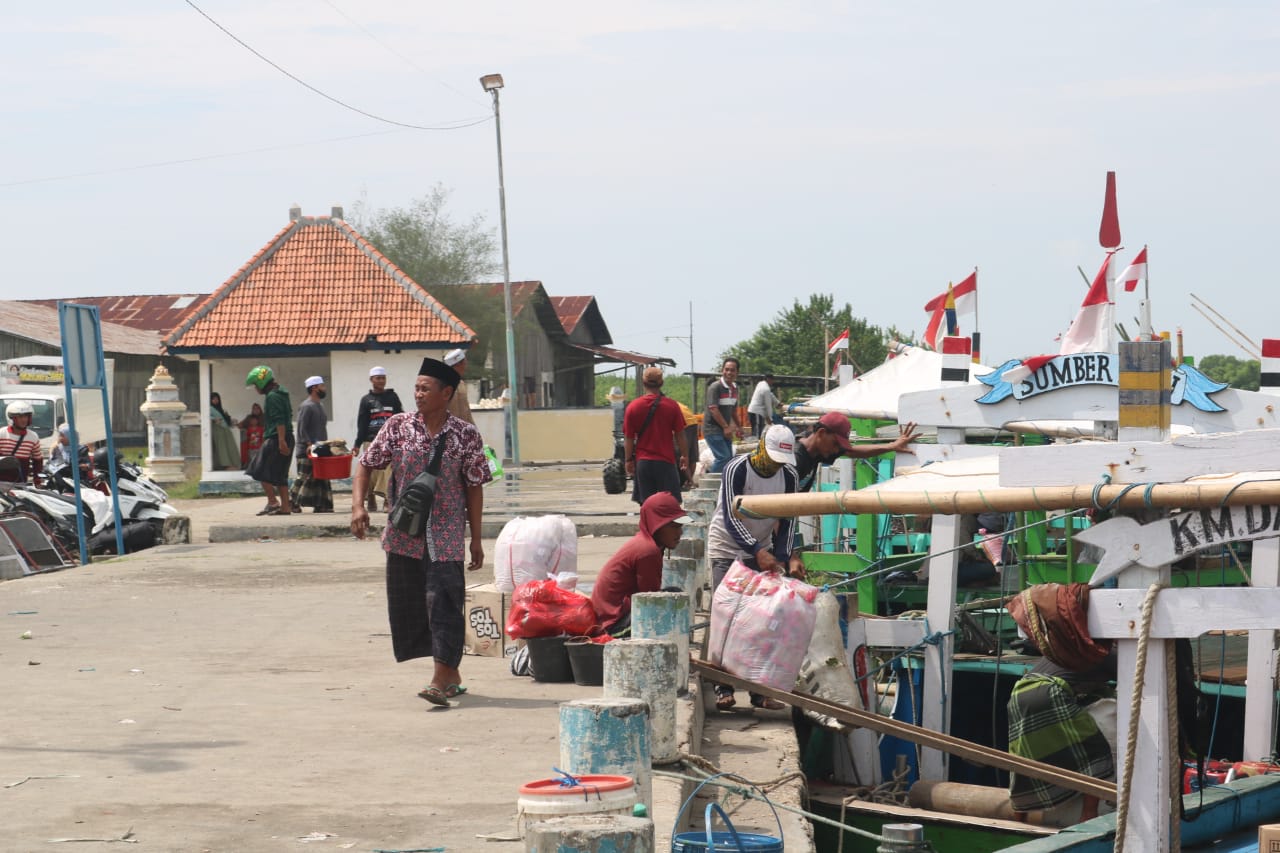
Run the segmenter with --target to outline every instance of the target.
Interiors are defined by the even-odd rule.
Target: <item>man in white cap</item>
[[[314,443],[327,441],[327,414],[321,402],[327,396],[323,377],[314,375],[307,378],[304,383],[308,396],[298,409],[296,432],[296,454],[298,475],[289,494],[293,512],[301,512],[301,506],[312,506],[315,513],[330,513],[334,511],[331,482],[326,479],[318,479],[313,476],[313,464],[308,452]]]
[[[453,368],[463,379],[450,402],[449,409],[450,414],[474,425],[474,418],[472,414],[466,389],[465,378],[467,363],[467,352],[460,348],[455,348],[446,354],[443,360],[445,364]]]
[[[805,578],[805,568],[798,552],[792,552],[795,519],[757,519],[738,515],[735,509],[738,496],[796,493],[798,480],[794,465],[796,440],[791,430],[782,424],[767,427],[753,452],[732,457],[724,466],[715,509],[707,531],[706,557],[710,564],[714,590],[721,582],[735,561],[740,561],[750,569]],[[717,710],[730,710],[736,703],[732,688],[716,684]],[[782,703],[753,693],[750,701],[754,707],[775,710],[782,708]]]
[[[371,391],[362,397],[358,405],[357,432],[353,447],[357,453],[376,436],[388,418],[403,411],[402,404],[395,391],[387,387],[387,372],[383,366],[374,366],[369,372]],[[382,495],[385,504],[387,491],[388,469],[375,469],[371,472],[370,487],[366,496],[368,511],[377,511],[377,496]]]

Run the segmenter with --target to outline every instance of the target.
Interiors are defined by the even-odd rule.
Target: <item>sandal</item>
[[[262,516],[276,514],[279,510],[279,504],[266,504],[268,505],[256,513],[257,516]]]
[[[449,702],[445,692],[433,685],[431,685],[418,692],[419,697],[435,705],[442,706],[448,706]]]
[[[467,689],[465,686],[458,684],[449,684],[444,690],[444,695],[448,698],[454,698],[463,695],[467,693]]]
[[[734,694],[725,694],[717,697],[715,704],[717,711],[730,711],[736,704],[736,700]]]
[[[768,697],[756,695],[751,695],[751,707],[767,710],[783,710],[787,705],[777,700]]]

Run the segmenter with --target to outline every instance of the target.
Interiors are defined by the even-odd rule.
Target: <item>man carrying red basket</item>
[[[298,409],[296,434],[297,438],[296,449],[298,476],[295,480],[291,494],[291,502],[297,512],[303,506],[312,506],[314,513],[332,513],[334,509],[331,482],[327,479],[320,479],[316,477],[309,451],[314,443],[327,441],[327,414],[320,401],[327,397],[323,378],[317,375],[306,378],[305,385],[308,396]]]

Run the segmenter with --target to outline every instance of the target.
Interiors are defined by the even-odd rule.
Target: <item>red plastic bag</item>
[[[514,591],[506,625],[506,633],[514,639],[544,637],[566,634],[572,636],[591,634],[596,626],[596,615],[589,598],[558,586],[555,580],[534,580],[520,585]]]

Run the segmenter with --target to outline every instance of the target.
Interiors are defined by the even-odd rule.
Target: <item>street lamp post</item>
[[[519,387],[516,364],[506,216],[499,93],[504,84],[501,74],[488,74],[479,78],[483,89],[492,95],[496,131],[501,234],[504,281],[503,295],[504,299],[506,350],[509,398],[508,403],[508,418],[510,434],[510,456],[512,465],[518,467],[520,462],[518,427],[518,401]]]

